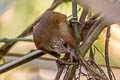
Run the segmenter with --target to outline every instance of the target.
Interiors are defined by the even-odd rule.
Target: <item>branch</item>
[[[77,65],[79,64],[76,64],[69,66],[66,74],[65,75],[63,80],[73,80],[73,79],[75,76],[76,71],[79,66]]]
[[[6,38],[2,38],[1,37],[0,42],[4,42],[17,41],[22,41],[33,42],[33,40],[32,39],[22,38],[12,38],[10,39]]]
[[[100,16],[99,12],[98,14],[97,12],[95,15],[89,18],[89,20],[94,20]]]
[[[79,32],[77,20],[77,0],[72,0],[72,19],[73,21],[71,22],[75,22],[73,24],[73,29],[76,41],[75,50],[76,50],[74,54],[77,56],[77,58],[78,58],[77,54],[77,46],[78,46],[81,39],[80,34],[79,36]],[[72,65],[70,69],[69,70],[69,71],[64,78],[64,80],[73,80],[74,77],[77,69],[79,67],[78,64],[76,65]],[[77,59],[77,60],[78,60],[78,59]]]
[[[85,6],[83,6],[83,10],[80,17],[79,21],[80,23],[84,23],[87,15],[89,11],[89,8]],[[81,33],[84,26],[81,24],[79,27],[79,33]],[[81,35],[80,38],[81,40]]]
[[[4,57],[16,57],[18,58],[26,55],[23,54],[17,53],[9,53]],[[46,60],[55,61],[56,61],[56,59],[45,57],[39,57],[38,59]],[[29,52],[28,54],[30,54]]]
[[[105,58],[103,54],[97,47],[98,46],[93,45],[94,47],[98,52],[99,54],[100,52],[100,55],[104,58]]]
[[[78,64],[75,64],[70,66],[71,67],[68,72],[68,73],[64,79],[65,80],[73,80],[73,79],[75,76],[75,74],[79,66]]]
[[[8,63],[4,64],[0,66],[0,74],[1,74],[12,69],[17,67],[30,61],[32,61],[32,60],[37,58],[45,54],[45,53],[40,50],[36,50],[38,51],[35,51],[31,53],[19,58]]]
[[[58,61],[58,71],[56,75],[55,80],[60,80],[60,78],[66,65]],[[68,54],[66,53],[63,59],[67,61],[69,58],[70,54]]]
[[[110,32],[110,26],[108,26],[107,29],[106,37],[105,46],[105,60],[108,74],[110,80],[113,80],[112,73],[112,69],[111,69],[109,61],[108,48],[109,44]],[[116,80],[115,77],[114,78],[114,80]],[[114,76],[114,73],[113,75]]]
[[[90,29],[86,36],[87,39],[95,29],[103,20],[103,18],[100,18],[100,19],[96,21],[92,27]]]
[[[77,19],[77,0],[72,0],[72,19],[73,21],[71,22],[75,22],[73,24],[73,29],[76,40],[77,44],[79,42],[81,38],[79,34],[78,26]]]
[[[81,16],[79,20],[79,22],[84,22],[87,15],[89,11],[89,8],[85,6],[83,6],[83,10],[81,14]]]
[[[98,25],[88,38],[86,39],[85,40],[81,45],[79,49],[79,50],[83,57],[84,56],[86,55],[86,53],[95,40],[96,40],[105,27],[106,24],[103,22],[102,23]]]
[[[89,64],[88,64],[84,58],[80,55],[79,58],[80,56],[80,60],[82,64],[83,64],[85,68],[94,79],[95,77],[95,80],[107,80],[109,79],[105,76],[104,76],[101,74],[96,70]]]

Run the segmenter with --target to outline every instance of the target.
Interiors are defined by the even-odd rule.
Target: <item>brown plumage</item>
[[[67,17],[63,14],[56,12],[52,11],[48,11],[44,13],[41,17],[40,21],[36,26],[33,31],[33,37],[35,44],[38,50],[39,49],[44,49],[52,51],[59,52],[57,53],[69,52],[69,49],[68,51],[65,45],[66,43],[70,45],[70,46],[74,46],[75,44],[75,40],[70,33],[70,29],[69,24],[67,21]]]
[[[52,11],[48,11],[46,12],[41,16],[40,21],[35,27],[33,31],[33,37],[35,44],[37,48],[38,49],[42,49],[47,51],[51,51],[59,53],[72,53],[72,54],[77,60],[77,55],[75,53],[73,49],[75,46],[76,41],[75,40],[73,36],[72,35],[72,31],[67,20],[67,17],[63,14],[56,12]],[[91,26],[94,25],[90,23],[90,24],[86,22],[85,25],[85,26],[80,34],[82,38],[83,41],[87,33],[90,28],[89,25]],[[66,45],[67,43],[67,47]]]

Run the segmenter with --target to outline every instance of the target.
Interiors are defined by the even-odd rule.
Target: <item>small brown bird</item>
[[[52,11],[48,11],[44,13],[41,17],[40,21],[36,26],[33,31],[33,37],[35,44],[37,48],[37,49],[41,49],[50,51],[54,51],[58,53],[68,53],[72,52],[70,51],[66,48],[66,44],[69,44],[69,47],[73,47],[75,46],[75,42],[76,42],[74,38],[71,34],[71,29],[70,29],[68,21],[67,22],[67,17],[63,14],[56,12]],[[73,55],[74,56],[75,56],[74,52]]]
[[[40,21],[35,27],[33,31],[33,37],[35,44],[37,48],[37,49],[41,49],[47,51],[51,51],[59,53],[71,53],[73,57],[74,56],[77,60],[77,55],[75,53],[73,49],[75,46],[76,41],[74,37],[72,35],[72,31],[70,26],[67,20],[67,17],[63,14],[56,12],[52,11],[48,11],[46,12],[41,16]],[[87,34],[87,33],[93,24],[85,22],[85,28],[84,26],[80,34],[82,38],[83,41],[84,39]]]

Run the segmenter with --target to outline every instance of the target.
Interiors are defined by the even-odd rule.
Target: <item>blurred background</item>
[[[38,17],[50,6],[53,1],[54,0],[0,0],[0,38],[14,38],[18,36],[21,33]],[[50,61],[46,60],[36,59],[31,62],[21,66],[15,69],[0,75],[0,80],[53,80],[55,76],[56,70],[57,72],[57,67],[55,61]],[[119,24],[116,24],[112,25],[110,42],[109,47],[109,49],[110,63],[113,68],[113,73],[114,71],[118,80],[120,79],[119,73],[120,75],[120,69],[119,71],[120,63],[119,64],[120,56],[120,34],[120,28]],[[21,41],[14,45],[10,51],[10,53],[19,54],[25,54],[29,52],[30,50],[35,49],[36,49],[34,43],[30,42],[23,42]],[[60,6],[55,9],[55,11],[63,13],[67,15],[68,16],[72,14],[71,2],[67,2],[60,5]],[[101,35],[100,35],[98,40],[96,40],[95,44],[100,50],[104,55],[104,48],[105,34],[106,30],[105,29]],[[101,55],[98,52],[95,59],[97,63],[103,67],[106,72],[105,66],[104,68],[105,62]],[[5,58],[10,60],[18,58],[19,57],[9,57],[11,56]],[[28,38],[32,38],[32,34],[31,36],[26,37]],[[5,43],[0,43],[0,47],[1,46]],[[81,11],[77,14],[80,15]],[[49,57],[49,55],[46,56]],[[46,76],[47,74],[47,78]]]

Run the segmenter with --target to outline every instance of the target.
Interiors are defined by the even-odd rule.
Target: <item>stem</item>
[[[83,10],[81,14],[81,16],[79,20],[79,22],[84,22],[89,11],[89,8],[85,6],[83,6]]]
[[[82,53],[82,56],[85,56],[87,51],[88,51],[89,48],[98,37],[105,27],[106,24],[103,22],[102,23],[97,26],[99,27],[96,27],[96,28],[91,34],[82,44],[79,49],[80,53]]]
[[[77,0],[72,0],[72,18],[74,22],[73,26],[74,26],[73,30],[74,30],[75,37],[77,42],[79,42],[81,38],[80,37],[78,29],[77,20]]]
[[[107,28],[106,38],[105,43],[105,60],[108,74],[110,80],[113,80],[113,78],[114,74],[112,74],[112,70],[109,62],[109,54],[108,49],[109,45],[110,33],[110,24]],[[117,80],[115,78],[114,78],[114,80]]]
[[[78,43],[79,43],[80,39],[81,39],[79,33],[78,29],[77,16],[77,0],[72,0],[72,19],[74,23],[73,22],[73,26],[74,34],[76,39],[76,43]],[[75,65],[71,66],[71,68],[68,73],[64,80],[73,80],[74,77],[77,69],[78,67],[78,65]],[[75,46],[75,50],[76,48],[77,50],[77,45],[80,45],[78,44]],[[77,52],[77,51],[76,49],[76,54]]]
[[[10,39],[6,38],[2,38],[1,37],[0,42],[4,42],[15,41],[22,41],[33,42],[33,40],[32,39],[22,38],[12,38]]]
[[[45,53],[40,50],[36,50],[38,51],[35,51],[31,53],[19,58],[8,63],[4,64],[0,66],[0,74],[1,74],[8,71],[21,65],[33,60],[34,59],[35,59],[45,54]]]

